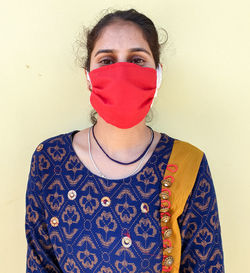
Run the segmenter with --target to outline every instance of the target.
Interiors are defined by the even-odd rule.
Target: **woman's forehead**
[[[109,49],[123,49],[141,47],[145,47],[149,50],[149,46],[148,44],[144,37],[143,33],[139,26],[138,26],[132,22],[120,21],[116,22],[114,22],[104,27],[96,41],[94,50],[98,50],[97,48],[103,47]]]

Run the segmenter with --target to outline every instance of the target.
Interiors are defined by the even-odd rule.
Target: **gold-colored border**
[[[173,148],[171,153],[167,167],[164,176],[164,178],[168,177],[169,182],[171,181],[171,177],[173,177],[173,183],[167,186],[162,185],[164,184],[162,181],[161,204],[164,202],[164,197],[162,197],[162,193],[167,187],[170,191],[170,196],[166,199],[170,201],[171,206],[168,212],[161,214],[161,226],[163,231],[166,226],[171,230],[171,235],[168,239],[170,240],[172,245],[172,249],[167,258],[163,256],[162,266],[166,262],[173,263],[171,271],[167,271],[173,273],[178,273],[180,265],[181,257],[181,236],[179,227],[177,219],[182,214],[187,200],[193,188],[197,175],[203,155],[203,152],[196,147],[186,142],[178,140],[174,140]],[[167,222],[164,221],[163,217],[165,217],[165,221],[168,220],[166,218],[167,213],[171,215]],[[177,169],[172,168],[168,167],[170,165],[176,165]],[[162,250],[166,252],[167,252],[167,248]],[[163,269],[162,272],[168,272]],[[163,241],[165,236],[162,236]]]

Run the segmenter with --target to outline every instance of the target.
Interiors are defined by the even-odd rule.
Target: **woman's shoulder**
[[[78,131],[80,130],[73,130],[73,131],[69,131],[64,133],[56,134],[52,136],[46,138],[41,141],[35,147],[32,154],[32,162],[36,161],[36,165],[37,164],[51,165],[51,164],[55,165],[59,164],[64,161],[64,160],[72,149],[72,142],[71,137],[74,131]]]
[[[186,140],[182,138],[173,137],[169,135],[165,132],[162,132],[163,138],[162,138],[164,142],[170,142],[170,140],[173,144],[173,148],[177,149],[183,154],[187,154],[194,153],[198,154],[203,153],[204,155],[204,152],[199,146],[195,144],[191,141]]]
[[[43,150],[46,150],[53,147],[56,149],[63,148],[65,149],[70,143],[71,139],[71,135],[76,131],[76,132],[80,130],[72,130],[74,131],[69,131],[64,133],[56,134],[47,138],[44,139],[38,143],[36,147],[34,152],[39,152]]]
[[[77,160],[73,155],[71,135],[76,131],[80,130],[73,130],[75,131],[70,131],[63,133],[53,135],[42,140],[35,148],[31,157],[30,171],[31,175],[34,179],[36,178],[40,181],[41,178],[41,187],[40,185],[39,190],[55,175],[59,175],[59,174],[68,172]]]

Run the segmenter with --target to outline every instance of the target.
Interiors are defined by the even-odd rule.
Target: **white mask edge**
[[[152,101],[151,106],[152,108],[154,101],[155,97],[157,97],[158,93],[158,89],[160,88],[162,80],[162,69],[161,64],[159,64],[156,70],[157,76],[156,85],[156,89],[154,97]]]

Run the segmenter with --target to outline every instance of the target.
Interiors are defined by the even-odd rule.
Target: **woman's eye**
[[[135,63],[136,64],[143,64],[144,62],[144,60],[140,58],[134,58],[134,60],[133,58],[131,62]]]
[[[106,65],[112,64],[114,62],[110,59],[104,59],[100,61],[101,64]]]

